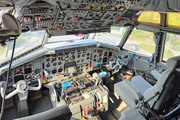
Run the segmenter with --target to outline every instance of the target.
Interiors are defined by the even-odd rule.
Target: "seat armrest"
[[[157,70],[152,70],[151,73],[157,81],[158,79],[159,81],[159,79],[161,75]]]
[[[143,98],[143,96],[139,90],[132,84],[131,83],[128,79],[126,79],[122,81],[122,83],[134,97],[138,100],[142,100]]]

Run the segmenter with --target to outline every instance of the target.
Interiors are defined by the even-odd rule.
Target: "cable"
[[[4,110],[5,98],[6,93],[5,95],[6,91],[8,85],[9,75],[11,67],[11,66],[13,59],[15,47],[16,39],[14,41],[12,52],[10,64],[9,63],[9,68],[7,74],[7,78],[5,86],[4,95],[2,99],[1,111],[0,116],[0,120],[1,120],[3,115]]]

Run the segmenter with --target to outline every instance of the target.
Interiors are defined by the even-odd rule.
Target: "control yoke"
[[[7,95],[6,94],[5,99],[8,99],[19,93],[22,93],[23,94],[29,90],[36,91],[41,89],[42,85],[42,83],[40,79],[36,79],[38,80],[38,87],[33,87],[28,85],[28,84],[25,80],[21,80],[17,82],[17,83],[13,85],[16,89]],[[4,86],[4,85],[1,87],[1,96],[4,96],[4,91],[5,93]],[[3,84],[6,84],[5,80],[3,83]]]
[[[120,70],[123,65],[127,65],[129,63],[127,62],[123,62],[123,60],[118,58],[114,60],[113,59],[112,57],[109,62],[109,66],[113,73],[117,73],[119,70],[119,68]]]

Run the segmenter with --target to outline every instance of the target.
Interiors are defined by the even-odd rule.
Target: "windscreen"
[[[16,44],[15,49],[14,58],[19,56],[20,55],[24,54],[24,53],[33,49],[41,45],[42,43],[45,32],[46,31],[36,31],[34,32],[29,32],[21,33],[21,34],[16,40]],[[13,43],[13,41],[9,42],[11,43],[7,43],[6,47],[0,46],[0,64],[2,64],[4,62],[9,61],[12,53]],[[7,51],[8,49],[8,53]]]

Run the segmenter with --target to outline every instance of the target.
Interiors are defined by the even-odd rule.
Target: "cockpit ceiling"
[[[172,12],[176,11],[180,8],[176,7],[180,4],[178,1],[166,0],[168,1],[155,0],[157,1],[151,0],[65,0],[67,1],[61,0],[26,0],[28,1],[22,0],[12,0],[18,7],[17,13],[21,13],[18,17],[22,24],[22,31],[31,31],[46,30],[50,37],[51,36],[63,35],[76,34],[82,33],[83,34],[99,32],[109,32],[111,26],[126,26],[135,25],[135,23],[141,13],[142,10],[151,11],[158,11],[169,12],[169,10],[174,11]],[[6,6],[5,2],[6,3],[11,3],[12,1],[5,0],[0,2],[0,6]],[[154,23],[159,25],[159,19]]]

